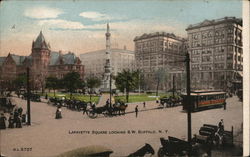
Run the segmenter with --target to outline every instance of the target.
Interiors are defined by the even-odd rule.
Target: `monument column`
[[[102,82],[102,91],[105,92],[109,92],[110,90],[110,83],[111,81],[110,82],[111,77],[110,79],[111,73],[111,58],[110,53],[111,53],[110,49],[111,45],[110,40],[111,35],[109,27],[109,22],[107,25],[107,31],[105,35],[106,37],[106,60],[104,68],[105,70],[104,69],[104,74]]]

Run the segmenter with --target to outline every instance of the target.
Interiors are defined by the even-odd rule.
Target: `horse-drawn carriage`
[[[73,99],[65,99],[64,102],[65,107],[67,107],[69,109],[79,111],[86,111],[87,109],[88,102],[87,104],[87,102]]]
[[[168,136],[168,139],[160,138],[161,143],[162,147],[159,148],[158,153],[158,157],[171,156],[183,156],[187,155],[192,156],[196,156],[209,155],[211,152],[210,147],[207,147],[207,145],[203,145],[195,142],[196,141],[189,142],[181,139],[175,138],[177,137]]]
[[[181,102],[182,102],[181,98],[177,97],[164,97],[160,99],[160,104],[163,106],[167,105],[165,106],[167,107],[171,107],[178,106],[182,104]]]
[[[48,101],[48,104],[52,104],[54,106],[63,106],[64,101],[63,100],[56,97],[50,97]]]
[[[233,146],[233,126],[231,131],[228,131],[218,127],[219,126],[207,124],[204,124],[200,129],[198,135],[195,135],[194,140],[199,143],[203,143],[216,146]]]
[[[95,106],[90,108],[87,112],[88,112],[88,116],[91,118],[95,118],[100,114],[104,115],[105,117],[108,116],[121,115],[125,115],[125,111],[127,107],[127,104],[123,103],[117,103],[112,106],[111,106],[108,104],[107,104],[104,106],[99,107],[95,107]]]
[[[13,104],[13,102],[12,98],[4,96],[0,96],[0,111],[6,112],[10,112],[9,113],[13,111],[13,110],[16,105]]]
[[[41,102],[40,95],[32,93],[30,93],[30,100],[36,102]],[[23,94],[22,95],[22,99],[23,99],[27,100],[28,94],[29,93],[25,93]]]
[[[87,102],[74,99],[66,99],[63,97],[50,97],[48,103],[48,104],[52,104],[54,106],[67,107],[69,109],[79,111],[84,111],[84,113],[86,112],[87,108]]]

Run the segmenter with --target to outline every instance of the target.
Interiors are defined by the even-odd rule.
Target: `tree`
[[[85,92],[86,85],[86,81],[84,80],[82,80],[80,84],[80,87],[78,87],[82,90],[82,94],[86,93]]]
[[[18,95],[20,94],[21,87],[22,88],[24,88],[25,87],[27,82],[27,78],[26,74],[20,74],[22,75],[18,75],[17,78],[13,81],[14,87],[15,85],[15,89]]]
[[[157,84],[156,89],[156,96],[158,96],[158,92],[160,83],[161,83],[165,80],[167,75],[167,71],[162,68],[159,68],[155,73],[155,78],[157,82],[155,83]]]
[[[46,88],[49,88],[49,90],[52,89],[54,90],[54,98],[55,96],[55,90],[58,89],[59,85],[59,80],[55,77],[50,77],[46,78]]]
[[[100,86],[101,84],[101,80],[98,78],[94,76],[90,76],[92,77],[88,77],[86,80],[86,85],[89,89],[90,101],[92,101],[91,98],[92,95],[91,95],[93,92],[93,88],[96,88]]]
[[[121,71],[123,72],[119,72],[115,78],[115,82],[116,86],[119,90],[123,92],[125,91],[126,93],[126,102],[128,102],[129,96],[129,92],[132,90],[136,89],[138,87],[139,81],[139,71],[134,71],[126,70]]]
[[[63,80],[63,85],[64,89],[68,90],[70,93],[70,100],[72,97],[72,93],[77,89],[78,89],[81,84],[80,74],[77,72],[70,72],[68,73],[63,77],[62,82]]]

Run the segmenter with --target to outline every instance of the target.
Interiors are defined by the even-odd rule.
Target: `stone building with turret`
[[[10,82],[16,79],[18,75],[25,74],[28,66],[30,70],[31,81],[35,89],[39,89],[44,87],[45,83],[45,79],[50,76],[55,76],[53,77],[61,78],[69,72],[75,71],[79,73],[82,79],[84,76],[84,66],[81,61],[73,52],[69,52],[63,55],[61,51],[57,52],[51,50],[50,44],[46,41],[42,32],[42,30],[36,39],[36,40],[32,42],[31,54],[28,56],[21,56],[9,53],[7,57],[0,57],[0,80],[2,85],[6,82]]]

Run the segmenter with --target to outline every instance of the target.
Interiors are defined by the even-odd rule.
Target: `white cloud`
[[[53,19],[49,20],[42,20],[38,21],[38,25],[42,26],[46,26],[47,27],[57,29],[55,28],[64,29],[81,29],[85,28],[83,24],[79,22],[70,21],[58,19]]]
[[[83,12],[79,14],[79,16],[89,19],[94,20],[92,21],[97,21],[110,20],[114,18],[108,15],[97,12]]]
[[[24,15],[27,17],[38,19],[51,18],[57,18],[58,16],[59,15],[63,13],[63,11],[60,11],[62,10],[56,8],[40,7],[36,7],[32,8],[29,8],[24,11]]]

